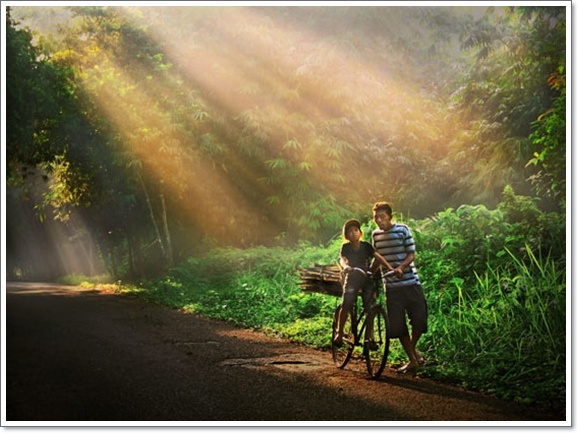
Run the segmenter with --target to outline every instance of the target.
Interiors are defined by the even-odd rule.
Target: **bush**
[[[430,332],[424,336],[424,344],[434,347],[438,365],[430,374],[439,377],[450,377],[466,386],[522,402],[546,401],[549,405],[563,405],[565,396],[565,378],[566,306],[565,271],[558,269],[552,258],[537,258],[528,250],[531,260],[529,266],[512,255],[513,265],[502,268],[488,268],[482,275],[476,275],[477,284],[466,289],[463,285],[457,283],[458,301],[440,315],[438,302],[430,298],[430,306],[436,309],[432,317]]]
[[[284,326],[302,320],[307,320],[328,314],[333,309],[334,301],[320,295],[309,294],[300,291],[297,269],[316,263],[335,262],[337,254],[333,248],[316,247],[307,243],[302,243],[296,249],[255,247],[250,249],[225,248],[213,250],[203,258],[193,258],[171,271],[170,275],[160,280],[142,282],[146,289],[142,295],[153,301],[163,300],[165,304],[237,324],[244,327],[267,329],[271,332],[275,332]]]

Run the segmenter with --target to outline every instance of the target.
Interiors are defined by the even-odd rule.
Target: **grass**
[[[76,274],[67,275],[57,279],[56,282],[57,283],[68,285],[90,285],[111,284],[115,283],[113,278],[106,274],[91,276],[80,275]]]
[[[431,316],[432,330],[423,338],[428,346],[434,347],[438,365],[432,369],[432,376],[454,380],[467,387],[516,401],[561,406],[565,405],[566,387],[566,297],[564,272],[557,269],[552,260],[539,260],[528,250],[529,260],[524,262],[512,256],[511,266],[489,268],[483,275],[476,275],[476,285],[458,287],[458,301],[447,311],[438,311]],[[429,305],[436,307],[436,302],[432,300]]]

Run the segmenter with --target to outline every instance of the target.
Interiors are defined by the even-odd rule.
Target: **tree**
[[[456,106],[470,126],[465,134],[456,141],[456,147],[451,156],[453,165],[461,165],[464,169],[460,174],[460,187],[459,194],[463,197],[471,196],[489,204],[495,204],[499,192],[508,184],[514,185],[516,190],[526,194],[532,192],[528,179],[535,174],[527,164],[536,151],[536,141],[531,139],[532,126],[552,105],[557,91],[547,83],[565,64],[565,8],[554,7],[511,8],[501,11],[490,9],[489,13],[465,27],[462,39],[464,48],[469,50],[475,57],[468,72],[459,80],[463,83],[455,95]]]
[[[18,23],[11,18],[11,8],[7,6],[6,21],[6,80],[8,84],[6,90],[6,123],[7,159],[6,163],[9,179],[20,173],[14,173],[16,162],[33,166],[38,163],[50,160],[55,153],[54,147],[56,143],[50,142],[49,138],[57,121],[60,107],[69,95],[65,85],[66,77],[65,71],[58,70],[50,61],[43,59],[40,51],[32,45],[32,35],[30,31],[18,27]]]
[[[13,106],[34,97],[42,105],[26,123],[30,149],[12,159],[44,162],[52,186],[46,202],[61,220],[80,215],[87,222],[112,275],[141,275],[148,270],[162,272],[190,254],[199,254],[214,245],[267,245],[298,240],[326,241],[337,233],[342,221],[354,215],[365,219],[370,203],[381,198],[395,201],[396,208],[419,218],[448,206],[475,201],[490,206],[498,201],[506,184],[523,194],[531,192],[530,175],[539,194],[562,195],[563,183],[555,181],[564,169],[560,145],[563,131],[561,82],[564,72],[558,68],[565,58],[561,8],[510,9],[474,8],[473,13],[456,8],[365,8],[95,7],[67,7],[58,37],[26,39],[13,28],[10,42],[28,68],[46,68],[46,74],[10,71],[10,81],[26,87],[25,79],[54,78],[53,86],[34,85],[43,95],[12,96]],[[22,118],[30,107],[21,104]]]

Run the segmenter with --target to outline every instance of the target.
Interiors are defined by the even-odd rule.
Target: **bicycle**
[[[363,308],[359,308],[358,295],[352,308],[348,313],[343,332],[343,345],[339,346],[334,343],[335,336],[342,304],[337,305],[333,318],[331,342],[333,360],[338,368],[343,369],[349,362],[356,351],[358,356],[364,358],[368,372],[372,379],[378,379],[384,370],[389,353],[390,341],[388,335],[388,324],[385,303],[385,277],[392,275],[395,271],[388,271],[384,276],[384,291],[376,290],[376,297],[370,309],[374,324],[374,334],[373,339],[377,345],[377,350],[370,350],[368,339],[364,338],[367,325],[367,315]],[[367,275],[366,271],[360,268],[353,268],[352,272],[361,272]]]

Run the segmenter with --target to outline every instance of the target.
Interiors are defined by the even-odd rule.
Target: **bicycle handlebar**
[[[372,275],[372,273],[361,268],[357,267],[349,267],[353,270],[351,271],[357,271],[362,273],[365,275]],[[387,272],[382,276],[387,277],[392,275],[396,272],[393,270],[391,270]]]
[[[352,267],[348,266],[350,269],[351,267],[352,272],[355,271],[361,272],[361,273],[365,274],[369,274],[369,271],[367,271],[361,268],[357,267]],[[348,267],[344,268],[345,269]]]

